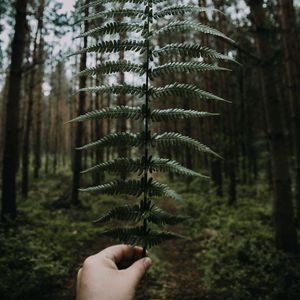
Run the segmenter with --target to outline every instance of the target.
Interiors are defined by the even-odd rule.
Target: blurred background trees
[[[188,149],[182,149],[174,154],[188,167],[192,165],[197,169],[209,169],[212,180],[209,184],[215,191],[216,197],[226,196],[229,206],[238,203],[237,186],[241,184],[251,184],[254,190],[256,182],[265,180],[274,194],[274,213],[277,245],[288,250],[295,248],[296,239],[295,228],[296,213],[293,208],[294,204],[299,215],[300,160],[299,133],[299,86],[299,8],[291,1],[266,1],[261,0],[245,1],[212,1],[198,0],[194,4],[214,7],[225,12],[225,16],[213,11],[211,15],[199,14],[199,21],[213,24],[236,41],[236,46],[219,40],[215,46],[221,53],[228,53],[242,65],[231,63],[232,73],[212,75],[209,71],[200,76],[185,75],[186,82],[199,83],[232,101],[231,105],[220,103],[197,103],[189,99],[185,101],[185,108],[200,107],[204,110],[222,112],[219,117],[211,119],[180,121],[162,125],[156,130],[163,131],[178,127],[185,133],[203,141],[223,156],[223,160],[201,156],[192,156]],[[95,157],[88,153],[84,156],[73,150],[75,146],[97,139],[105,133],[120,129],[132,129],[139,124],[109,121],[93,122],[84,128],[81,123],[74,128],[64,123],[79,113],[109,105],[134,105],[135,99],[120,97],[113,99],[108,95],[73,95],[76,88],[91,85],[83,76],[79,79],[73,75],[93,62],[101,61],[101,55],[67,61],[63,58],[68,54],[68,47],[75,48],[79,40],[71,40],[81,29],[73,24],[78,16],[75,12],[67,14],[60,12],[63,4],[58,1],[34,1],[10,3],[1,0],[0,13],[3,17],[0,30],[8,36],[8,43],[1,43],[1,122],[0,138],[1,142],[2,217],[16,218],[15,202],[18,197],[26,200],[32,181],[42,176],[51,175],[62,169],[73,169],[73,183],[70,187],[70,203],[79,203],[77,189],[80,184],[80,169],[92,161],[101,162],[105,156],[119,156],[127,150],[122,148],[105,152],[100,149]],[[197,38],[200,45],[207,46],[214,42],[202,35]],[[127,74],[112,75],[109,80],[122,82]],[[101,20],[84,26],[93,28],[101,25]],[[55,42],[64,38],[64,44],[57,49]],[[85,45],[102,39],[98,35],[91,41],[85,41]],[[105,79],[95,76],[95,83],[102,83]],[[98,174],[94,180],[100,181],[104,174]],[[116,57],[125,58],[125,54],[121,51]],[[173,99],[173,107],[177,106],[177,98]],[[157,44],[162,46],[164,41],[158,39]],[[179,74],[170,74],[175,78]],[[178,42],[182,39],[179,33]]]
[[[160,123],[154,128],[158,132],[177,130],[208,145],[224,158],[220,159],[205,155],[194,155],[186,148],[161,150],[162,156],[175,158],[184,165],[211,177],[211,181],[187,180],[171,174],[163,180],[173,182],[175,190],[178,185],[190,200],[185,209],[196,221],[188,224],[193,237],[208,224],[224,229],[223,222],[227,224],[231,233],[219,241],[216,232],[210,228],[210,239],[208,243],[201,233],[199,240],[194,240],[194,251],[204,240],[210,248],[220,246],[210,256],[227,264],[226,245],[231,245],[231,237],[239,234],[248,236],[242,221],[234,223],[241,228],[233,228],[228,214],[237,219],[238,214],[246,218],[246,211],[252,212],[257,209],[256,218],[247,230],[256,231],[263,224],[271,227],[274,243],[266,245],[266,241],[257,236],[250,241],[237,242],[239,260],[245,265],[250,265],[252,246],[259,252],[252,252],[255,261],[262,265],[267,261],[265,249],[279,249],[289,253],[297,253],[297,237],[300,221],[300,2],[295,0],[189,0],[191,4],[218,8],[224,15],[215,11],[208,14],[199,13],[199,22],[210,24],[235,40],[236,44],[220,41],[214,41],[205,35],[191,36],[189,32],[179,33],[172,41],[180,42],[189,38],[203,46],[211,47],[239,62],[225,61],[221,66],[231,68],[232,72],[222,72],[214,74],[208,71],[199,75],[185,74],[183,78],[174,73],[162,79],[163,84],[180,80],[201,86],[228,100],[232,103],[200,102],[185,98],[183,108],[222,113],[216,117]],[[128,81],[138,84],[138,78],[130,77],[128,73],[113,74],[108,78],[97,76],[91,79],[75,76],[78,72],[107,58],[101,54],[67,58],[68,54],[77,49],[82,41],[74,38],[84,31],[101,26],[106,20],[89,21],[82,29],[78,23],[80,1],[74,1],[75,8],[67,11],[64,5],[70,5],[71,1],[51,0],[20,0],[14,1],[0,0],[0,168],[1,228],[12,228],[15,224],[24,225],[24,209],[18,214],[18,208],[31,201],[39,201],[33,195],[40,192],[37,186],[44,184],[49,186],[56,198],[54,203],[46,203],[43,212],[57,211],[62,207],[69,209],[76,207],[75,219],[84,213],[84,202],[78,188],[88,180],[100,185],[109,174],[98,173],[81,179],[80,171],[92,165],[120,156],[124,156],[130,151],[123,146],[116,149],[99,149],[95,152],[77,152],[74,148],[93,141],[117,130],[139,131],[141,124],[133,120],[126,122],[111,120],[93,121],[76,125],[65,124],[70,120],[84,112],[109,106],[122,105],[135,106],[139,99],[132,97],[114,97],[110,95],[77,93],[78,89],[87,86]],[[222,205],[222,211],[209,207],[210,203],[198,201],[202,192],[209,198]],[[84,47],[104,40],[101,36],[96,35],[84,40]],[[175,96],[166,107],[180,108],[180,101]],[[121,51],[110,58],[111,60],[126,59],[128,54]],[[170,37],[157,38],[156,45],[162,47]],[[54,177],[62,183],[53,188],[52,181]],[[280,294],[279,299],[300,299],[285,296]],[[272,208],[272,213],[266,211],[265,202]],[[231,264],[222,276],[229,276]],[[288,257],[283,264],[293,264]],[[127,38],[123,32],[119,38]],[[274,257],[269,266],[272,270]],[[258,253],[266,256],[260,259]],[[160,108],[165,107],[162,100]],[[214,271],[213,266],[207,274]]]

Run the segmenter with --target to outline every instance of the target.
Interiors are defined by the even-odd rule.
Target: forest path
[[[166,264],[164,271],[164,274],[161,274],[161,279],[153,282],[153,279],[146,276],[138,290],[137,295],[137,299],[142,300],[199,300],[206,299],[205,295],[205,291],[201,284],[201,275],[198,270],[193,255],[200,250],[195,247],[199,248],[199,244],[197,241],[189,240],[178,240],[162,245],[159,250],[159,259]]]

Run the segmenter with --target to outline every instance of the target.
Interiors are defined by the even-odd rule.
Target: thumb
[[[137,261],[129,267],[126,271],[126,272],[128,276],[133,282],[134,286],[138,285],[139,282],[142,278],[145,273],[150,267],[152,263],[151,259],[148,257],[144,258],[143,258]]]

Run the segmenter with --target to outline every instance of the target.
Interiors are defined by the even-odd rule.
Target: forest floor
[[[273,241],[273,226],[271,214],[272,206],[266,186],[262,183],[251,186],[243,186],[239,188],[237,206],[228,207],[225,199],[214,197],[214,191],[207,188],[207,183],[192,182],[187,190],[183,182],[175,182],[173,187],[187,199],[181,207],[168,200],[162,203],[163,208],[169,211],[190,216],[188,220],[174,228],[169,228],[187,237],[186,239],[168,242],[149,251],[154,264],[137,289],[136,300],[203,300],[231,300],[264,299],[300,300],[300,262],[299,255],[291,256],[276,250]],[[7,300],[47,300],[51,299],[74,300],[76,273],[85,258],[100,251],[104,248],[116,242],[99,236],[100,227],[92,225],[91,221],[112,207],[123,201],[130,203],[133,199],[81,194],[82,207],[70,207],[68,198],[70,183],[69,174],[63,174],[42,179],[32,185],[28,201],[19,200],[19,218],[10,230],[0,226],[0,298]]]

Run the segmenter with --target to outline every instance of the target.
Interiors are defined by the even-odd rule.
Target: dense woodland
[[[184,74],[172,72],[167,76],[159,78],[161,85],[179,80],[197,85],[229,101],[201,101],[190,98],[170,97],[167,102],[162,99],[159,108],[181,108],[216,113],[208,117],[154,123],[152,131],[157,132],[176,131],[200,141],[222,157],[202,153],[198,154],[185,147],[158,149],[162,157],[172,157],[188,168],[210,177],[210,179],[186,177],[171,172],[160,176],[163,181],[182,194],[185,201],[178,205],[166,198],[162,203],[166,210],[190,216],[183,224],[174,226],[175,231],[186,236],[185,240],[171,241],[150,251],[155,265],[142,282],[136,299],[300,299],[299,227],[300,223],[300,5],[294,0],[200,0],[182,1],[168,1],[172,4],[188,3],[221,10],[196,13],[198,21],[218,29],[234,41],[214,39],[209,35],[186,32],[158,37],[156,44],[159,48],[168,43],[191,42],[214,49],[229,57],[219,62],[219,66],[230,70]],[[106,20],[99,19],[78,23],[78,19],[89,12],[80,10],[81,1],[77,1],[73,10],[66,13],[62,11],[62,0],[0,0],[0,33],[8,35],[9,43],[0,40],[0,176],[1,206],[0,241],[0,299],[73,299],[75,274],[83,258],[116,242],[99,234],[101,227],[90,223],[103,212],[117,204],[132,201],[131,197],[79,193],[79,187],[103,184],[114,176],[107,171],[84,175],[80,172],[96,164],[120,157],[134,157],[138,154],[121,143],[119,147],[99,148],[95,151],[79,151],[74,149],[98,140],[114,132],[138,132],[144,124],[139,120],[112,119],[94,120],[82,123],[67,123],[78,116],[93,110],[124,105],[135,107],[141,100],[135,96],[76,92],[87,87],[128,81],[138,85],[138,79],[125,71],[108,75],[80,76],[76,74],[107,59],[105,54],[85,54],[68,57],[71,53],[104,40],[98,35],[74,39],[81,33],[105,24]],[[121,51],[112,54],[114,60],[128,59],[128,53]],[[124,40],[127,33],[120,33],[118,39]],[[180,14],[171,19],[181,20]]]

